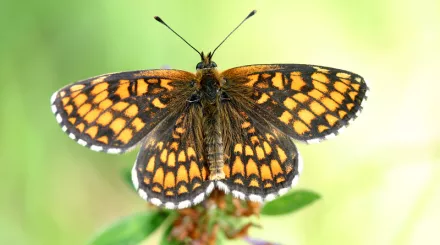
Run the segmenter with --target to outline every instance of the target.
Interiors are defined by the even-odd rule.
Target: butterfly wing
[[[111,153],[121,153],[134,147],[143,138],[172,111],[177,112],[186,99],[185,94],[190,94],[193,90],[191,83],[195,78],[194,74],[188,72],[176,70],[146,70],[102,75],[69,85],[54,93],[51,99],[53,113],[64,131],[81,145],[89,147],[93,150]]]
[[[209,171],[203,156],[203,145],[202,124],[203,116],[200,106],[188,106],[186,110],[181,114],[177,116],[169,116],[149,134],[143,143],[132,172],[133,183],[139,194],[143,199],[156,205],[170,209],[179,208],[185,208],[200,203],[210,194],[214,187],[214,183],[208,179]]]
[[[230,128],[231,132],[224,132],[225,152],[228,158],[223,169],[226,178],[217,182],[216,184],[218,188],[224,190],[226,193],[231,192],[236,197],[244,200],[248,200],[260,202],[273,200],[274,198],[287,192],[291,187],[297,183],[302,162],[299,154],[295,146],[289,137],[278,129],[262,118],[253,118],[233,104],[227,104],[222,107],[223,123],[223,128]]]
[[[234,68],[227,70],[222,73],[225,80],[224,90],[228,93],[233,100],[246,105],[245,111],[254,117],[263,117],[278,129],[294,139],[311,143],[334,136],[346,125],[355,118],[362,108],[361,103],[366,99],[367,85],[362,77],[350,72],[334,68],[295,64],[281,64],[279,65],[253,65]]]

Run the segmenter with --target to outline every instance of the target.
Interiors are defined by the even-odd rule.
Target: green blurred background
[[[216,52],[215,60],[221,69],[256,63],[309,63],[347,69],[365,77],[372,89],[362,116],[339,137],[317,145],[298,145],[306,164],[298,187],[319,192],[324,198],[293,215],[260,219],[264,229],[255,229],[250,233],[255,237],[286,244],[439,244],[440,210],[440,141],[438,92],[440,88],[440,2],[436,0],[402,1],[398,0],[324,1],[158,1],[137,0],[117,1],[94,0],[60,1],[22,1],[2,0],[0,4],[0,194],[0,244],[83,244],[101,229],[119,218],[145,209],[146,205],[120,178],[121,169],[132,166],[137,151],[121,156],[108,155],[91,151],[70,140],[61,130],[51,112],[49,100],[52,93],[66,84],[99,74],[118,71],[158,68],[167,65],[177,69],[194,71],[199,56],[163,26],[154,21],[153,16],[159,15],[199,50],[211,51],[253,8],[257,13]],[[155,244],[154,239],[144,244]]]

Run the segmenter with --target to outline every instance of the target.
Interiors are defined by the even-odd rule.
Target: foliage
[[[291,192],[273,201],[266,204],[261,211],[261,214],[266,215],[281,215],[290,213],[298,210],[312,203],[321,197],[316,193],[311,191],[301,190],[296,190],[298,191]]]
[[[115,222],[115,223],[104,230],[93,239],[89,244],[92,245],[114,245],[123,244],[127,245],[132,244],[137,244],[146,238],[151,234],[161,225],[168,215],[168,213],[159,211],[160,212],[146,212],[138,213]]]

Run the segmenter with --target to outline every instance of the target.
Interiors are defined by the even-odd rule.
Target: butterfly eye
[[[197,71],[199,69],[203,69],[203,62],[199,62],[196,67]]]
[[[212,61],[211,63],[211,67],[217,67],[217,64],[216,63]]]

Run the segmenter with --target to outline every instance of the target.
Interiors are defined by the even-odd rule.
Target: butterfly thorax
[[[217,69],[213,68],[208,68],[210,69],[203,69],[198,71],[200,74],[199,90],[201,99],[205,99],[205,100],[213,102],[215,101],[219,91],[220,85],[220,80],[219,75]]]

